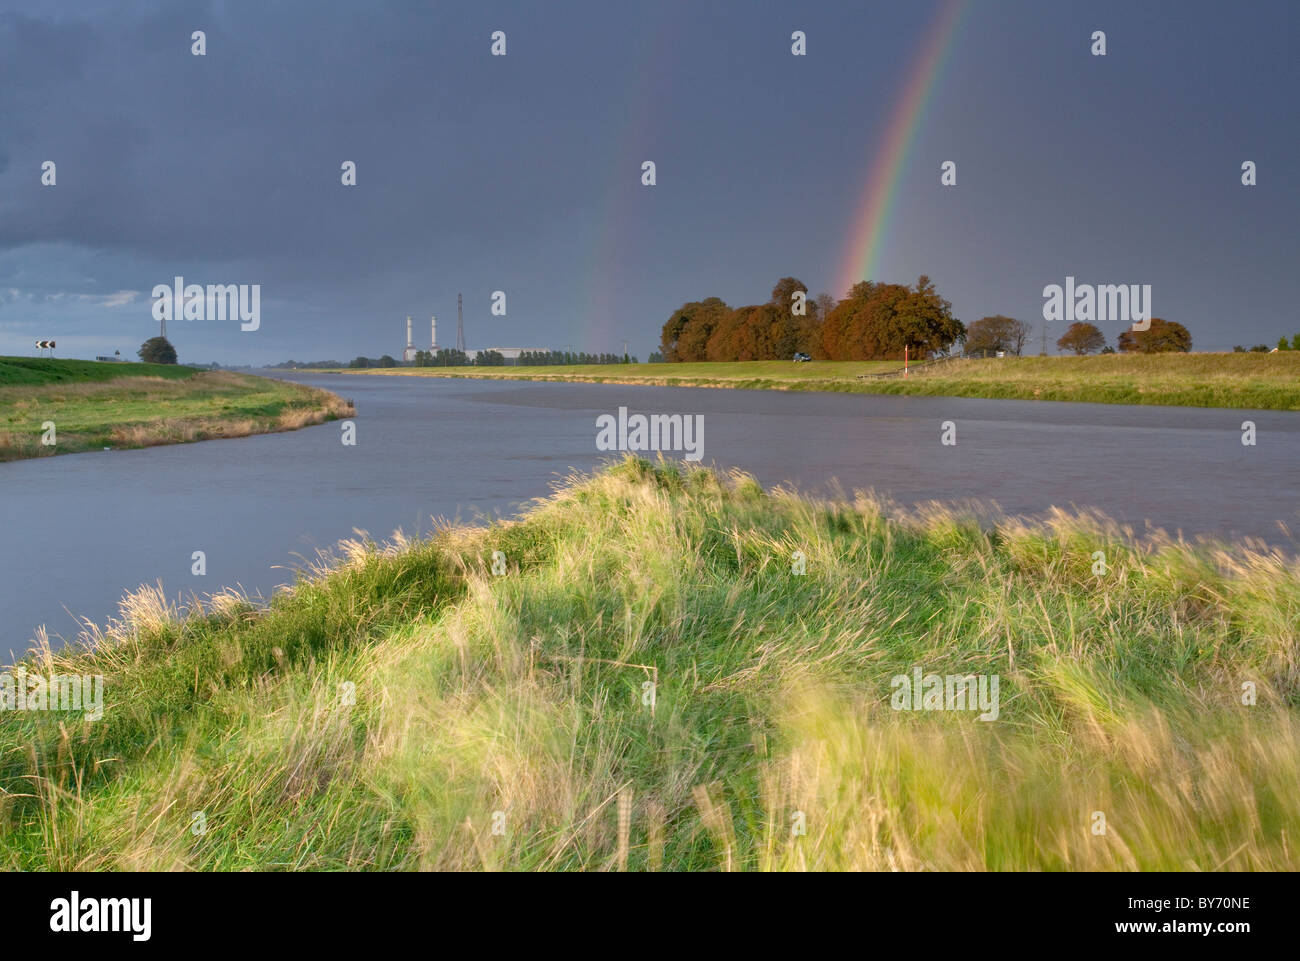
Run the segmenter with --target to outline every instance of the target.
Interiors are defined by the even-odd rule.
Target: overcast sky
[[[156,330],[149,294],[156,283],[261,284],[261,329],[246,333],[234,321],[170,321],[168,331],[184,362],[254,363],[400,354],[408,313],[424,347],[430,314],[438,314],[441,345],[454,344],[456,292],[464,292],[468,345],[630,350],[646,359],[667,316],[683,302],[716,294],[734,305],[761,302],[783,274],[834,294],[864,188],[884,144],[886,126],[941,3],[795,2],[326,2],[0,3],[0,354],[34,354],[33,339],[57,338],[60,356],[131,355]],[[1296,2],[969,2],[906,162],[877,280],[908,282],[927,272],[966,323],[997,312],[1041,323],[1044,285],[1066,281],[1151,284],[1155,315],[1185,323],[1200,350],[1268,342],[1300,330]],[[1089,34],[1106,30],[1107,57],[1089,56]],[[942,161],[958,163],[957,187],[939,185]],[[1258,164],[1258,187],[1241,186],[1242,161]],[[791,56],[791,31],[807,33],[807,57]],[[506,31],[507,56],[490,55],[492,31]],[[506,291],[507,316],[490,315],[490,294]],[[358,186],[342,186],[340,164],[356,161]],[[657,163],[657,185],[641,185],[642,161]],[[42,162],[57,163],[57,185],[41,186]],[[206,31],[206,56],[191,55],[192,31]]]

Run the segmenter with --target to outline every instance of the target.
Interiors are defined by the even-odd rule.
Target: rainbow
[[[609,146],[605,164],[608,173],[602,200],[596,208],[598,218],[587,260],[586,304],[578,323],[568,329],[574,350],[592,352],[620,352],[622,344],[616,319],[625,313],[619,300],[626,281],[622,257],[630,248],[625,226],[640,219],[637,202],[645,203],[640,182],[641,162],[653,156],[654,133],[664,130],[664,107],[675,74],[671,66],[676,23],[667,14],[637,30],[628,53],[631,83],[626,91],[623,126],[604,139]]]
[[[836,294],[843,296],[855,282],[865,279],[875,279],[884,239],[888,232],[897,196],[899,179],[907,164],[908,155],[944,66],[959,21],[966,5],[966,0],[944,0],[918,52],[899,101],[891,117],[852,225],[849,250],[837,279]]]

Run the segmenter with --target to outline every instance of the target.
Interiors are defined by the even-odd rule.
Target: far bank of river
[[[1156,406],[1177,406],[1300,411],[1300,350],[1274,353],[1129,354],[961,359],[910,368],[907,378],[901,377],[901,361],[816,361],[801,363],[778,361],[512,367],[450,367],[349,369],[346,373],[392,376],[440,377],[555,382],[961,397]]]
[[[0,358],[0,462],[89,451],[146,447],[291,430],[351,415],[352,405],[327,390],[276,379],[223,370],[208,371],[174,365],[110,363],[34,358]]]

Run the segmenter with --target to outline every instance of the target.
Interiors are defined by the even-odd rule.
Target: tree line
[[[967,326],[952,315],[951,303],[941,296],[928,276],[922,275],[913,286],[866,281],[854,285],[844,299],[838,301],[824,293],[813,298],[798,278],[786,277],[777,282],[767,303],[733,308],[716,296],[681,305],[663,325],[661,333],[661,359],[668,362],[787,360],[799,353],[826,360],[902,360],[905,348],[914,359],[962,353],[968,356],[1004,353],[1021,356],[1030,345],[1033,328],[1029,323],[1002,315],[987,316]],[[1147,331],[1122,331],[1111,348],[1101,330],[1091,323],[1074,322],[1055,343],[1058,349],[1081,355],[1089,353],[1190,351],[1193,342],[1187,328],[1176,322],[1154,317]]]
[[[442,348],[435,352],[418,349],[409,365],[386,355],[376,360],[365,357],[357,357],[346,366],[355,369],[373,367],[381,368],[402,366],[431,367],[506,366],[506,360],[503,354],[494,350],[479,350],[472,359],[466,352],[450,348]],[[582,365],[637,363],[637,358],[625,354],[576,352],[564,350],[545,350],[541,351],[521,351],[517,361],[518,366]],[[325,366],[303,364],[299,367]]]
[[[798,351],[820,359],[851,360],[902,357],[905,347],[918,357],[945,353],[964,337],[965,327],[951,314],[951,304],[940,296],[929,278],[923,275],[911,286],[864,281],[854,285],[846,298],[837,302],[827,294],[810,297],[807,286],[793,276],[779,279],[767,303],[733,308],[716,296],[682,305],[663,326],[661,334],[661,354],[667,362],[789,359]]]
[[[1275,349],[1279,351],[1300,351],[1300,333],[1297,333],[1288,339],[1286,336],[1281,337],[1278,342]],[[1258,344],[1248,349],[1240,344],[1233,347],[1233,352],[1268,352],[1272,349],[1264,344]]]
[[[518,362],[520,366],[578,365],[590,365],[595,364],[606,365],[638,363],[637,357],[628,354],[620,355],[612,353],[592,353],[555,350],[548,351],[522,351]]]

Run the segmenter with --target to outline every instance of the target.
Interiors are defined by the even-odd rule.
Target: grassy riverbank
[[[82,361],[0,357],[0,461],[97,449],[134,448],[294,429],[352,414],[351,405],[331,393],[296,384],[227,371],[204,371],[176,365],[119,364]],[[49,422],[54,423],[53,446],[42,443]]]
[[[338,371],[346,373],[635,384],[727,388],[831,391],[857,393],[912,394],[1010,399],[1286,410],[1300,410],[1300,351],[1271,354],[1237,353],[1164,354],[1130,354],[961,360],[912,371],[910,376],[857,380],[858,374],[874,374],[900,369],[898,362],[848,362],[816,361],[800,364],[776,361],[547,367],[467,368],[394,368]]]
[[[101,721],[66,712],[0,712],[0,867],[15,869],[793,869],[1297,870],[1300,866],[1300,572],[1295,561],[1241,546],[1209,551],[1163,542],[1136,548],[1103,522],[1062,513],[1042,528],[1004,521],[993,533],[943,507],[905,517],[866,495],[838,507],[762,490],[751,480],[630,460],[568,486],[515,522],[447,530],[419,543],[345,544],[333,571],[304,580],[259,612],[234,593],[212,599],[205,614],[182,620],[150,590],[131,596],[93,651],[34,656],[29,671],[106,677]],[[922,672],[999,676],[999,717],[981,722],[972,711],[891,711],[891,678]],[[792,574],[793,552],[806,555],[806,574]],[[1242,705],[1246,681],[1258,690],[1258,704]],[[493,575],[493,551],[503,553],[504,573]]]

